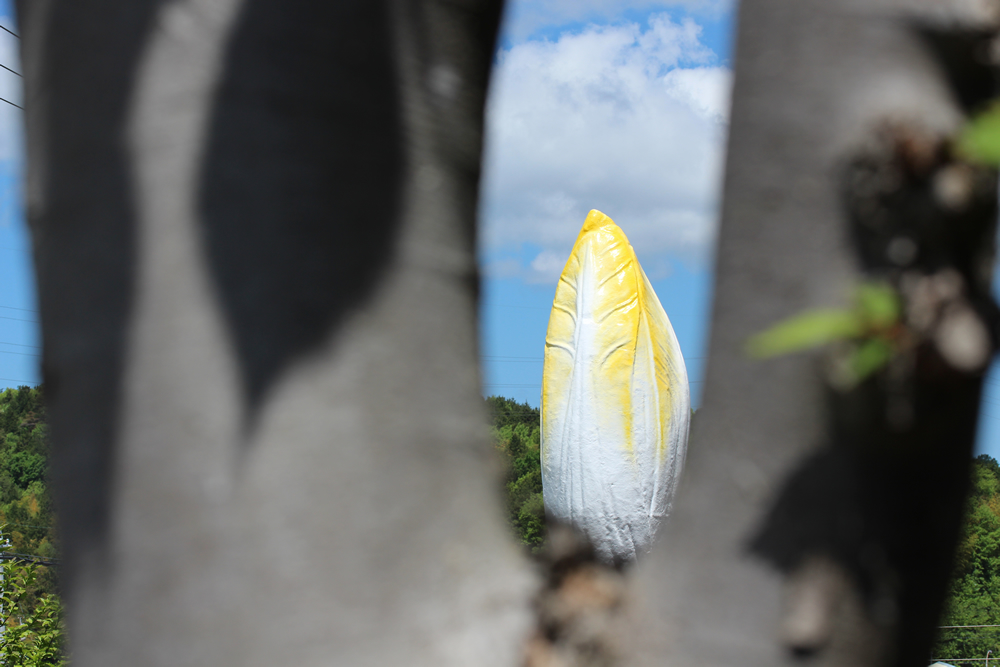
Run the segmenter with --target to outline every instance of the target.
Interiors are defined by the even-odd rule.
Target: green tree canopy
[[[544,505],[542,495],[540,456],[540,411],[529,404],[498,396],[490,396],[485,399],[491,419],[491,438],[504,466],[504,496],[509,523],[521,542],[533,551],[537,551],[542,545],[545,535]]]

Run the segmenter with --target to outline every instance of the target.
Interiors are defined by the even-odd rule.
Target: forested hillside
[[[972,481],[966,519],[956,559],[955,576],[951,586],[951,595],[941,625],[1000,625],[1000,464],[990,456],[982,455],[973,460]],[[509,522],[518,538],[534,552],[542,546],[545,534],[540,465],[540,411],[528,404],[497,396],[491,396],[486,399],[491,418],[491,437],[504,465],[504,490]],[[943,629],[932,657],[956,659],[983,658],[990,649],[1000,660],[1000,627]]]
[[[956,557],[954,578],[951,585],[950,597],[941,626],[1000,625],[1000,466],[993,458],[982,454],[974,460],[970,496],[967,501],[967,514]],[[988,628],[942,628],[933,658],[960,659],[983,658],[991,650],[994,656],[1000,654],[1000,627]]]
[[[7,550],[51,559],[58,556],[51,502],[46,483],[48,449],[42,388],[21,387],[0,392],[0,527],[11,545]],[[985,454],[974,460],[967,516],[957,555],[949,603],[941,626],[1000,625],[1000,464]],[[509,523],[520,541],[533,552],[537,552],[545,538],[540,461],[540,409],[497,395],[485,399],[490,416],[490,437],[503,465],[503,485]],[[950,659],[983,658],[988,650],[1000,656],[1000,628],[972,628],[943,629],[932,657]],[[56,591],[57,568],[38,567],[29,589],[22,594],[23,610],[30,612],[45,593]],[[42,661],[31,664],[45,665],[59,662]]]
[[[0,528],[11,543],[10,551],[48,558],[56,558],[57,552],[54,535],[51,502],[46,483],[48,452],[47,429],[41,388],[22,387],[0,391],[0,437],[2,441],[0,448]]]
[[[510,523],[521,542],[535,552],[543,543],[545,531],[540,462],[540,410],[527,404],[498,396],[491,396],[485,399],[491,416],[491,436],[494,446],[499,453],[504,466],[504,484],[506,507]]]
[[[46,481],[48,470],[48,441],[42,388],[22,387],[0,391],[0,539],[0,549],[9,554],[19,554],[15,560],[4,560],[0,580],[0,624],[4,625],[0,639],[0,663],[5,667],[59,667],[64,664],[62,610],[58,594],[57,546],[51,500]]]

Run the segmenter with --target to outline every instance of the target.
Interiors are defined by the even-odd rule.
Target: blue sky
[[[666,3],[583,1],[522,1],[509,4],[490,104],[479,261],[484,273],[481,312],[484,391],[539,405],[544,335],[557,277],[588,208],[599,208],[616,220],[628,235],[673,324],[686,359],[694,403],[699,403],[712,290],[711,263],[725,134],[727,70],[731,65],[734,3],[710,0]],[[1000,361],[990,371],[983,400],[978,449],[1000,460]],[[681,136],[661,133],[646,114],[684,128]],[[666,21],[681,27],[691,21],[696,31],[661,30],[658,42],[647,37]],[[588,113],[585,106],[614,106],[613,113]],[[594,169],[587,161],[610,164],[611,169]],[[506,79],[521,76],[518,86]],[[684,101],[695,116],[684,113]],[[559,161],[560,149],[569,157]]]
[[[40,335],[37,319],[34,284],[30,252],[30,245],[21,204],[23,134],[21,110],[0,101],[0,387],[37,383],[40,379]],[[18,39],[0,30],[0,64],[19,72]],[[0,69],[0,98],[22,105],[22,93],[19,77]],[[0,25],[16,30],[10,0],[0,0]]]
[[[479,255],[483,274],[481,336],[485,391],[539,405],[544,337],[556,282],[588,209],[597,208],[612,217],[628,236],[673,325],[686,359],[696,405],[700,391],[711,294],[711,262],[728,110],[733,6],[727,2],[620,2],[536,0],[508,4],[488,107]]]
[[[489,104],[479,250],[482,271],[481,338],[485,394],[501,394],[538,406],[545,332],[557,278],[587,211],[596,207],[614,218],[627,234],[673,324],[685,356],[696,405],[700,394],[712,290],[711,267],[727,119],[735,6],[732,0],[513,0],[508,2]],[[20,201],[22,177],[22,119],[19,110],[0,101],[0,388],[39,382],[40,341],[28,237]],[[1000,459],[1000,369],[996,364],[987,381],[980,432],[980,449]],[[0,30],[0,63],[19,71],[16,39]],[[20,80],[0,69],[0,97],[21,104]],[[0,24],[16,30],[10,0],[0,0]]]

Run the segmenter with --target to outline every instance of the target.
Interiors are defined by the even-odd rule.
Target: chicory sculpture
[[[616,563],[628,562],[651,546],[659,523],[668,515],[685,456],[690,416],[690,398],[686,370],[679,345],[668,318],[621,229],[607,216],[593,209],[588,215],[558,283],[547,331],[542,392],[542,470],[544,502],[549,516],[577,527],[589,537],[602,561]]]

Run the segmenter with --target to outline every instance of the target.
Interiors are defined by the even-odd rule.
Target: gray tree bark
[[[38,270],[56,490],[65,555],[71,649],[74,665],[512,665],[529,623],[530,574],[503,526],[485,434],[477,361],[474,226],[485,90],[500,9],[500,2],[367,2],[323,3],[247,0],[42,2],[21,3],[28,113],[29,207]]]
[[[873,264],[852,226],[849,166],[861,156],[882,155],[899,170],[908,142],[939,147],[961,127],[969,107],[984,100],[975,76],[985,57],[961,59],[957,52],[996,32],[997,7],[978,2],[745,0],[741,5],[709,358],[703,403],[694,421],[687,466],[675,510],[658,550],[639,567],[632,588],[639,603],[622,648],[630,664],[797,665],[797,655],[818,650],[818,665],[926,664],[947,577],[975,432],[982,370],[933,379],[930,344],[921,344],[910,389],[918,413],[896,432],[880,438],[874,429],[884,420],[884,384],[862,394],[875,416],[858,417],[864,410],[829,397],[817,354],[797,354],[762,363],[746,355],[746,340],[778,321],[813,308],[847,306],[853,286],[868,278],[890,279],[906,271],[929,276],[948,264],[930,258],[940,245],[930,240],[910,267],[883,270]],[[995,205],[995,180],[975,223],[990,228],[973,240],[981,255],[965,274],[967,295],[982,299],[987,289]],[[934,187],[937,162],[913,178],[922,183],[886,209],[901,234],[941,203],[918,193]],[[750,548],[770,523],[796,553],[785,569]],[[784,499],[787,516],[798,504],[804,516],[783,526],[772,510]],[[872,418],[867,441],[838,423]],[[788,482],[811,467],[816,489],[790,488]],[[810,526],[822,526],[828,538],[816,545],[806,534]],[[870,499],[880,485],[899,500]],[[951,54],[940,43],[964,44]],[[904,212],[907,196],[920,200]],[[838,534],[840,519],[852,525]]]

